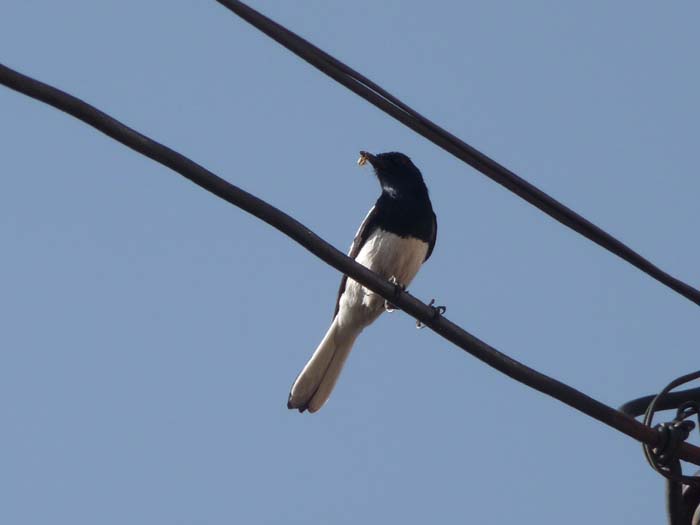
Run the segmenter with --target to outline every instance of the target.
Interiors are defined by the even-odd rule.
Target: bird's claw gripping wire
[[[433,309],[433,318],[436,319],[440,316],[444,315],[446,311],[446,306],[441,305],[437,306],[434,305],[436,299],[431,299],[428,305],[430,307]],[[417,329],[422,329],[426,325],[417,319],[416,324]]]
[[[406,286],[399,281],[394,275],[389,278],[389,282],[395,286],[394,295],[396,297],[401,293],[406,291]],[[390,313],[394,312],[398,308],[386,299],[385,301],[385,310]]]

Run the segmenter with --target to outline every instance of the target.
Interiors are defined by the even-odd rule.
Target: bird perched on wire
[[[404,289],[412,281],[422,264],[430,257],[436,241],[437,223],[426,186],[419,170],[405,154],[394,152],[374,155],[361,150],[358,165],[370,163],[381,186],[381,195],[360,226],[349,252],[350,257]],[[394,307],[381,297],[344,275],[339,288],[332,322],[325,336],[293,384],[288,398],[288,408],[315,413],[327,401],[358,335],[384,311],[392,311]]]

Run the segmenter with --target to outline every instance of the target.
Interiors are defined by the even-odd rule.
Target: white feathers
[[[300,374],[295,381],[290,392],[288,403],[288,408],[307,409],[312,413],[317,411],[327,400],[339,376],[346,359],[349,354],[355,339],[361,330],[354,330],[350,327],[340,325],[338,317],[336,317],[329,328],[325,336]]]
[[[340,299],[338,312],[324,338],[292,386],[288,404],[289,408],[307,409],[311,412],[318,410],[328,399],[357,336],[384,311],[385,303],[383,298],[348,277],[344,292]],[[388,279],[393,277],[401,284],[407,286],[415,276],[424,260],[428,250],[428,243],[415,238],[404,238],[392,233],[377,229],[367,238],[356,257],[356,261]]]
[[[411,237],[401,237],[393,233],[387,232],[378,228],[371,234],[362,247],[357,257],[356,261],[387,278],[395,277],[397,281],[406,286],[410,283],[417,273],[427,254],[428,244],[421,240]]]

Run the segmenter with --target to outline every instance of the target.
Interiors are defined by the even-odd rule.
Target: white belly
[[[427,254],[428,246],[426,242],[413,238],[404,238],[389,232],[377,230],[369,237],[356,257],[356,261],[388,279],[394,277],[402,284],[407,286],[416,275]]]
[[[388,279],[394,277],[400,284],[407,286],[413,280],[424,260],[428,250],[428,243],[414,238],[404,238],[389,232],[377,230],[367,239],[356,258],[357,262]],[[359,323],[367,325],[374,321],[384,309],[384,299],[355,281],[348,278],[345,290],[341,298],[339,315],[341,322]]]

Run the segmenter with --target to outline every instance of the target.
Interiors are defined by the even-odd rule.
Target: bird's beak
[[[360,151],[360,156],[358,160],[358,165],[363,166],[368,162],[375,167],[375,163],[376,157],[372,154],[365,151]]]

